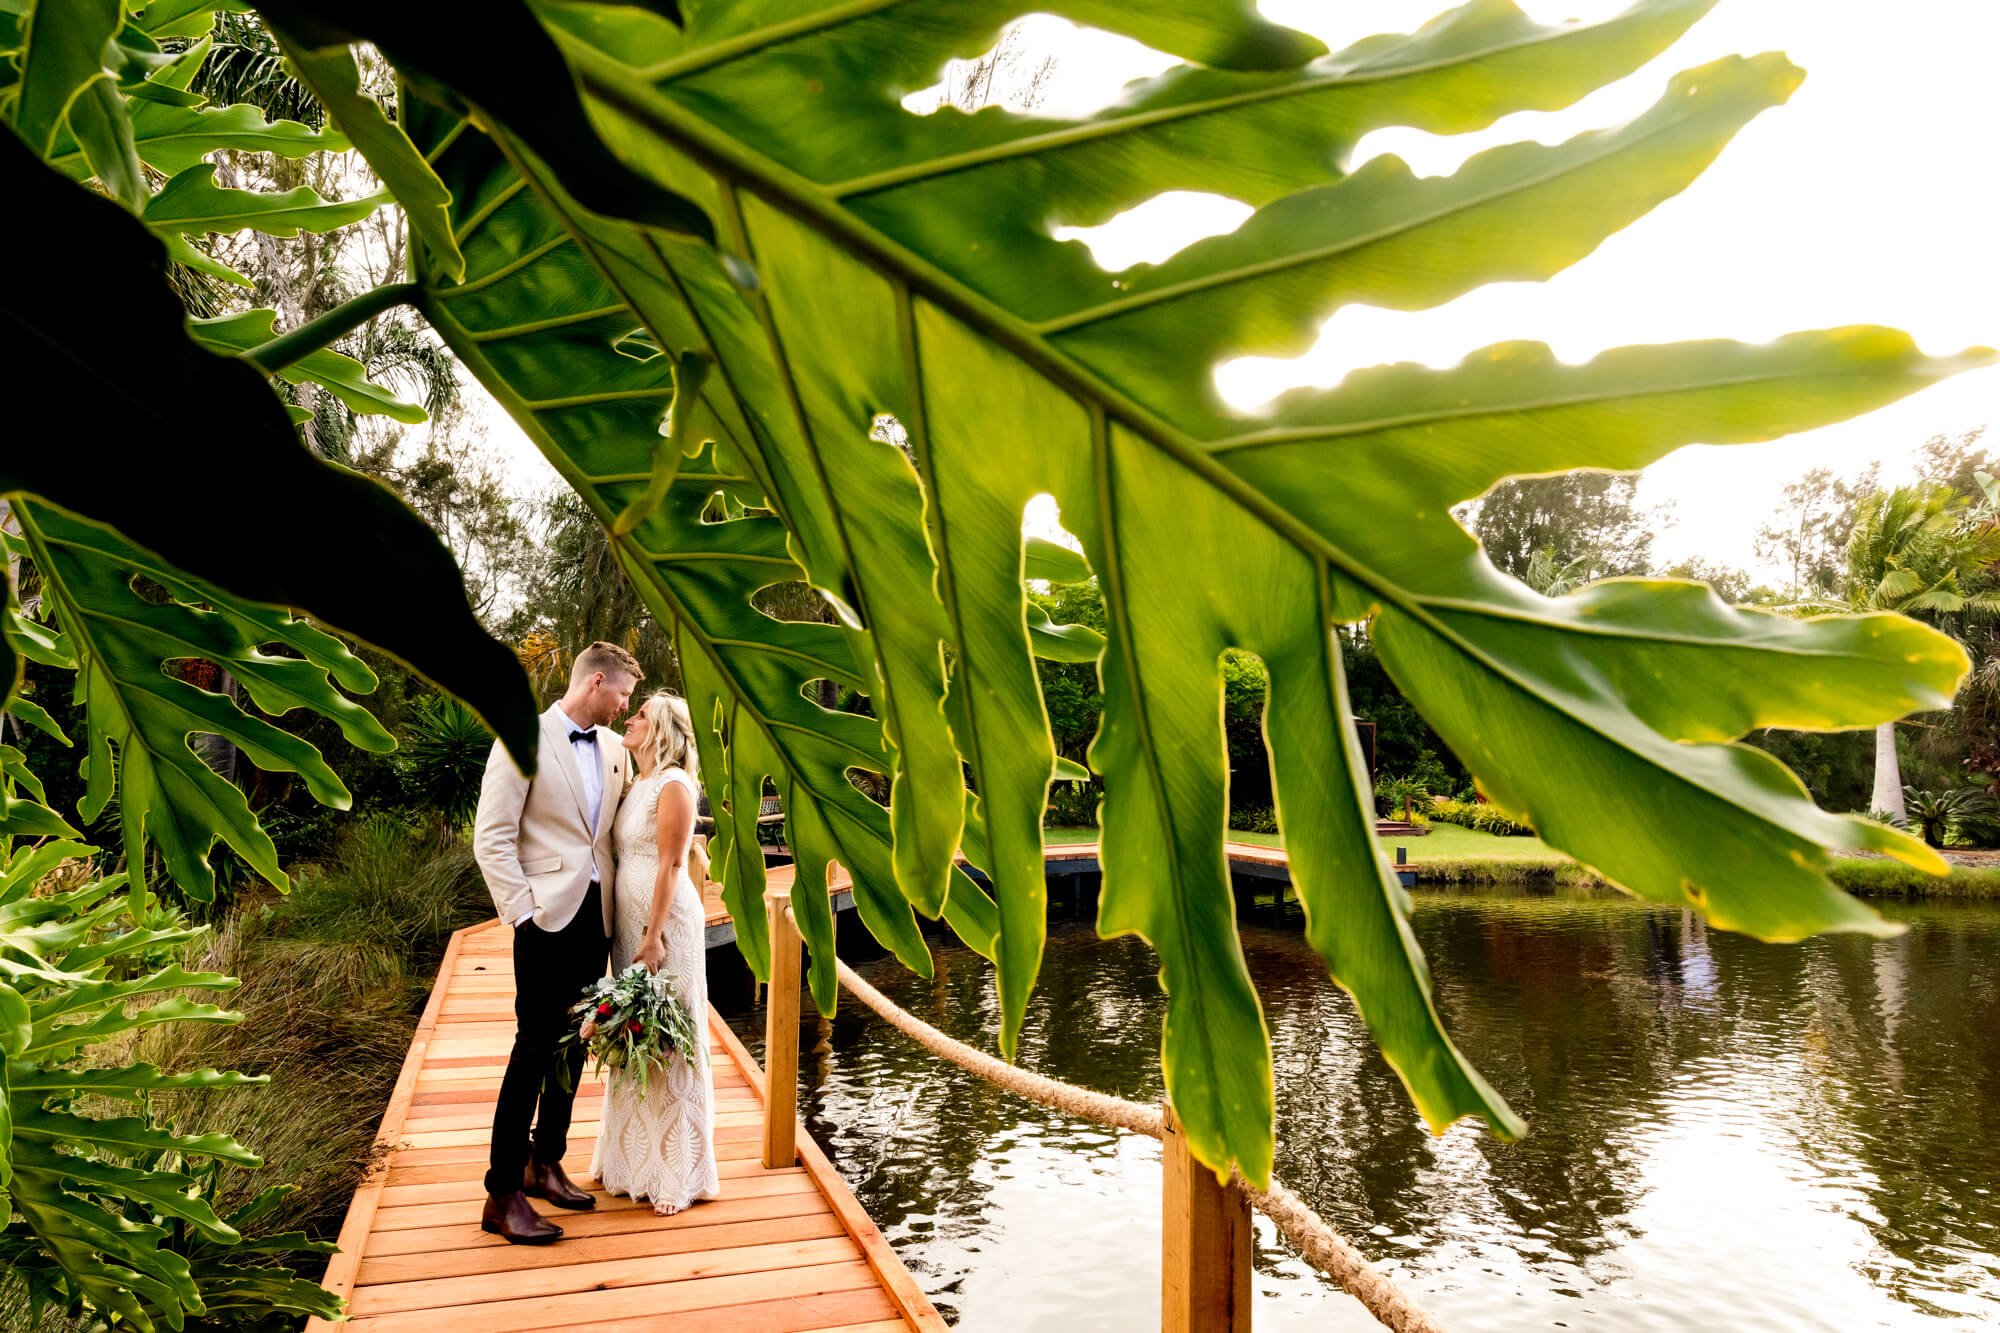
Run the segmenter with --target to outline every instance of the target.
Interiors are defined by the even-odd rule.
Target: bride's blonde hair
[[[684,699],[663,689],[654,693],[641,705],[640,713],[648,722],[647,748],[651,751],[653,772],[667,767],[680,767],[692,778],[698,778],[698,760],[690,711]]]

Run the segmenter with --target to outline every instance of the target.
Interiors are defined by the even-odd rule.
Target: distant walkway
[[[511,942],[495,921],[454,934],[384,1118],[378,1140],[391,1149],[383,1168],[356,1192],[322,1285],[348,1299],[354,1327],[367,1333],[607,1329],[875,1333],[907,1329],[942,1330],[944,1323],[816,1144],[799,1128],[797,1165],[769,1170],[760,1164],[764,1074],[714,1011],[708,1017],[716,1091],[716,1135],[723,1196],[670,1218],[600,1192],[592,1213],[551,1212],[568,1233],[552,1247],[514,1247],[478,1228],[491,1113],[513,1032]],[[593,1078],[581,1087],[566,1170],[585,1184],[602,1105],[602,1084]],[[332,1333],[338,1326],[314,1319],[307,1329]]]

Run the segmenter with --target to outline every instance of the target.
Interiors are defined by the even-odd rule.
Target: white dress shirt
[[[585,805],[590,814],[590,826],[594,838],[599,825],[603,793],[603,777],[599,745],[591,728],[578,725],[559,705],[558,711],[572,733],[582,732],[593,739],[570,741],[582,787]],[[598,883],[603,893],[603,879],[592,851],[592,879]],[[533,908],[510,924],[517,926],[533,916]]]

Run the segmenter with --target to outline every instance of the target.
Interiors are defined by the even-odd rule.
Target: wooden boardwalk
[[[514,1247],[478,1228],[492,1109],[513,1034],[511,938],[494,920],[454,934],[378,1133],[386,1161],[355,1194],[322,1285],[348,1299],[352,1323],[372,1333],[570,1329],[698,1329],[705,1333],[941,1329],[946,1326],[818,1147],[800,1126],[797,1164],[770,1170],[761,1165],[764,1074],[714,1010],[709,1013],[710,1056],[714,1066],[717,1152],[724,1196],[668,1219],[599,1191],[594,1211],[572,1214],[538,1204],[567,1234],[551,1247]],[[579,1091],[566,1171],[585,1187],[602,1104],[602,1083],[588,1078]],[[1284,888],[1290,877],[1283,850],[1230,841],[1224,849],[1234,869]],[[1095,843],[1047,847],[1048,869],[1055,875],[1088,875],[1100,869]],[[710,947],[733,942],[733,924],[713,883],[703,888]],[[836,909],[852,905],[848,876],[836,865],[829,887]],[[794,872],[788,865],[769,871],[771,888],[789,888]],[[315,1319],[307,1329],[331,1333],[335,1326]]]
[[[705,1333],[942,1329],[945,1325],[816,1144],[800,1128],[798,1164],[770,1170],[760,1164],[763,1073],[713,1010],[708,1023],[716,1093],[716,1135],[723,1196],[670,1218],[600,1192],[594,1212],[570,1213],[536,1205],[565,1228],[565,1238],[548,1247],[514,1247],[479,1229],[490,1118],[513,1030],[511,940],[496,920],[455,934],[383,1120],[379,1140],[390,1149],[385,1164],[354,1196],[323,1285],[348,1299],[353,1325],[370,1333],[565,1329],[698,1329]],[[602,1085],[591,1079],[580,1088],[566,1169],[585,1187],[602,1103]],[[330,1333],[335,1326],[315,1319],[307,1328]]]

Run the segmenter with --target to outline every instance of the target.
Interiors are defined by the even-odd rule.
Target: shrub
[[[1429,812],[1433,820],[1465,827],[1499,836],[1534,836],[1532,827],[1505,814],[1489,803],[1439,799],[1432,802]]]
[[[1421,748],[1411,764],[1408,776],[1412,781],[1421,785],[1427,793],[1452,792],[1456,783],[1451,771],[1431,748]]]
[[[477,805],[487,759],[492,746],[492,735],[471,710],[450,695],[432,694],[414,701],[409,710],[403,766],[411,803],[432,808],[440,814],[447,834],[470,821]]]
[[[1098,804],[1102,796],[1101,780],[1094,779],[1088,783],[1057,781],[1051,788],[1043,822],[1044,827],[1073,827],[1094,828],[1098,826]]]
[[[1414,777],[1383,777],[1377,779],[1374,788],[1376,814],[1381,817],[1402,819],[1414,817],[1418,804],[1430,801],[1431,793],[1424,781]]]
[[[1984,788],[1971,786],[1932,791],[1907,785],[1904,794],[1910,831],[1932,847],[1942,847],[1949,835],[1958,832],[1962,826],[1975,824],[1991,816],[1995,809],[1994,799]]]
[[[1275,834],[1280,832],[1275,807],[1259,804],[1245,804],[1231,807],[1228,823],[1232,830],[1265,834]]]

